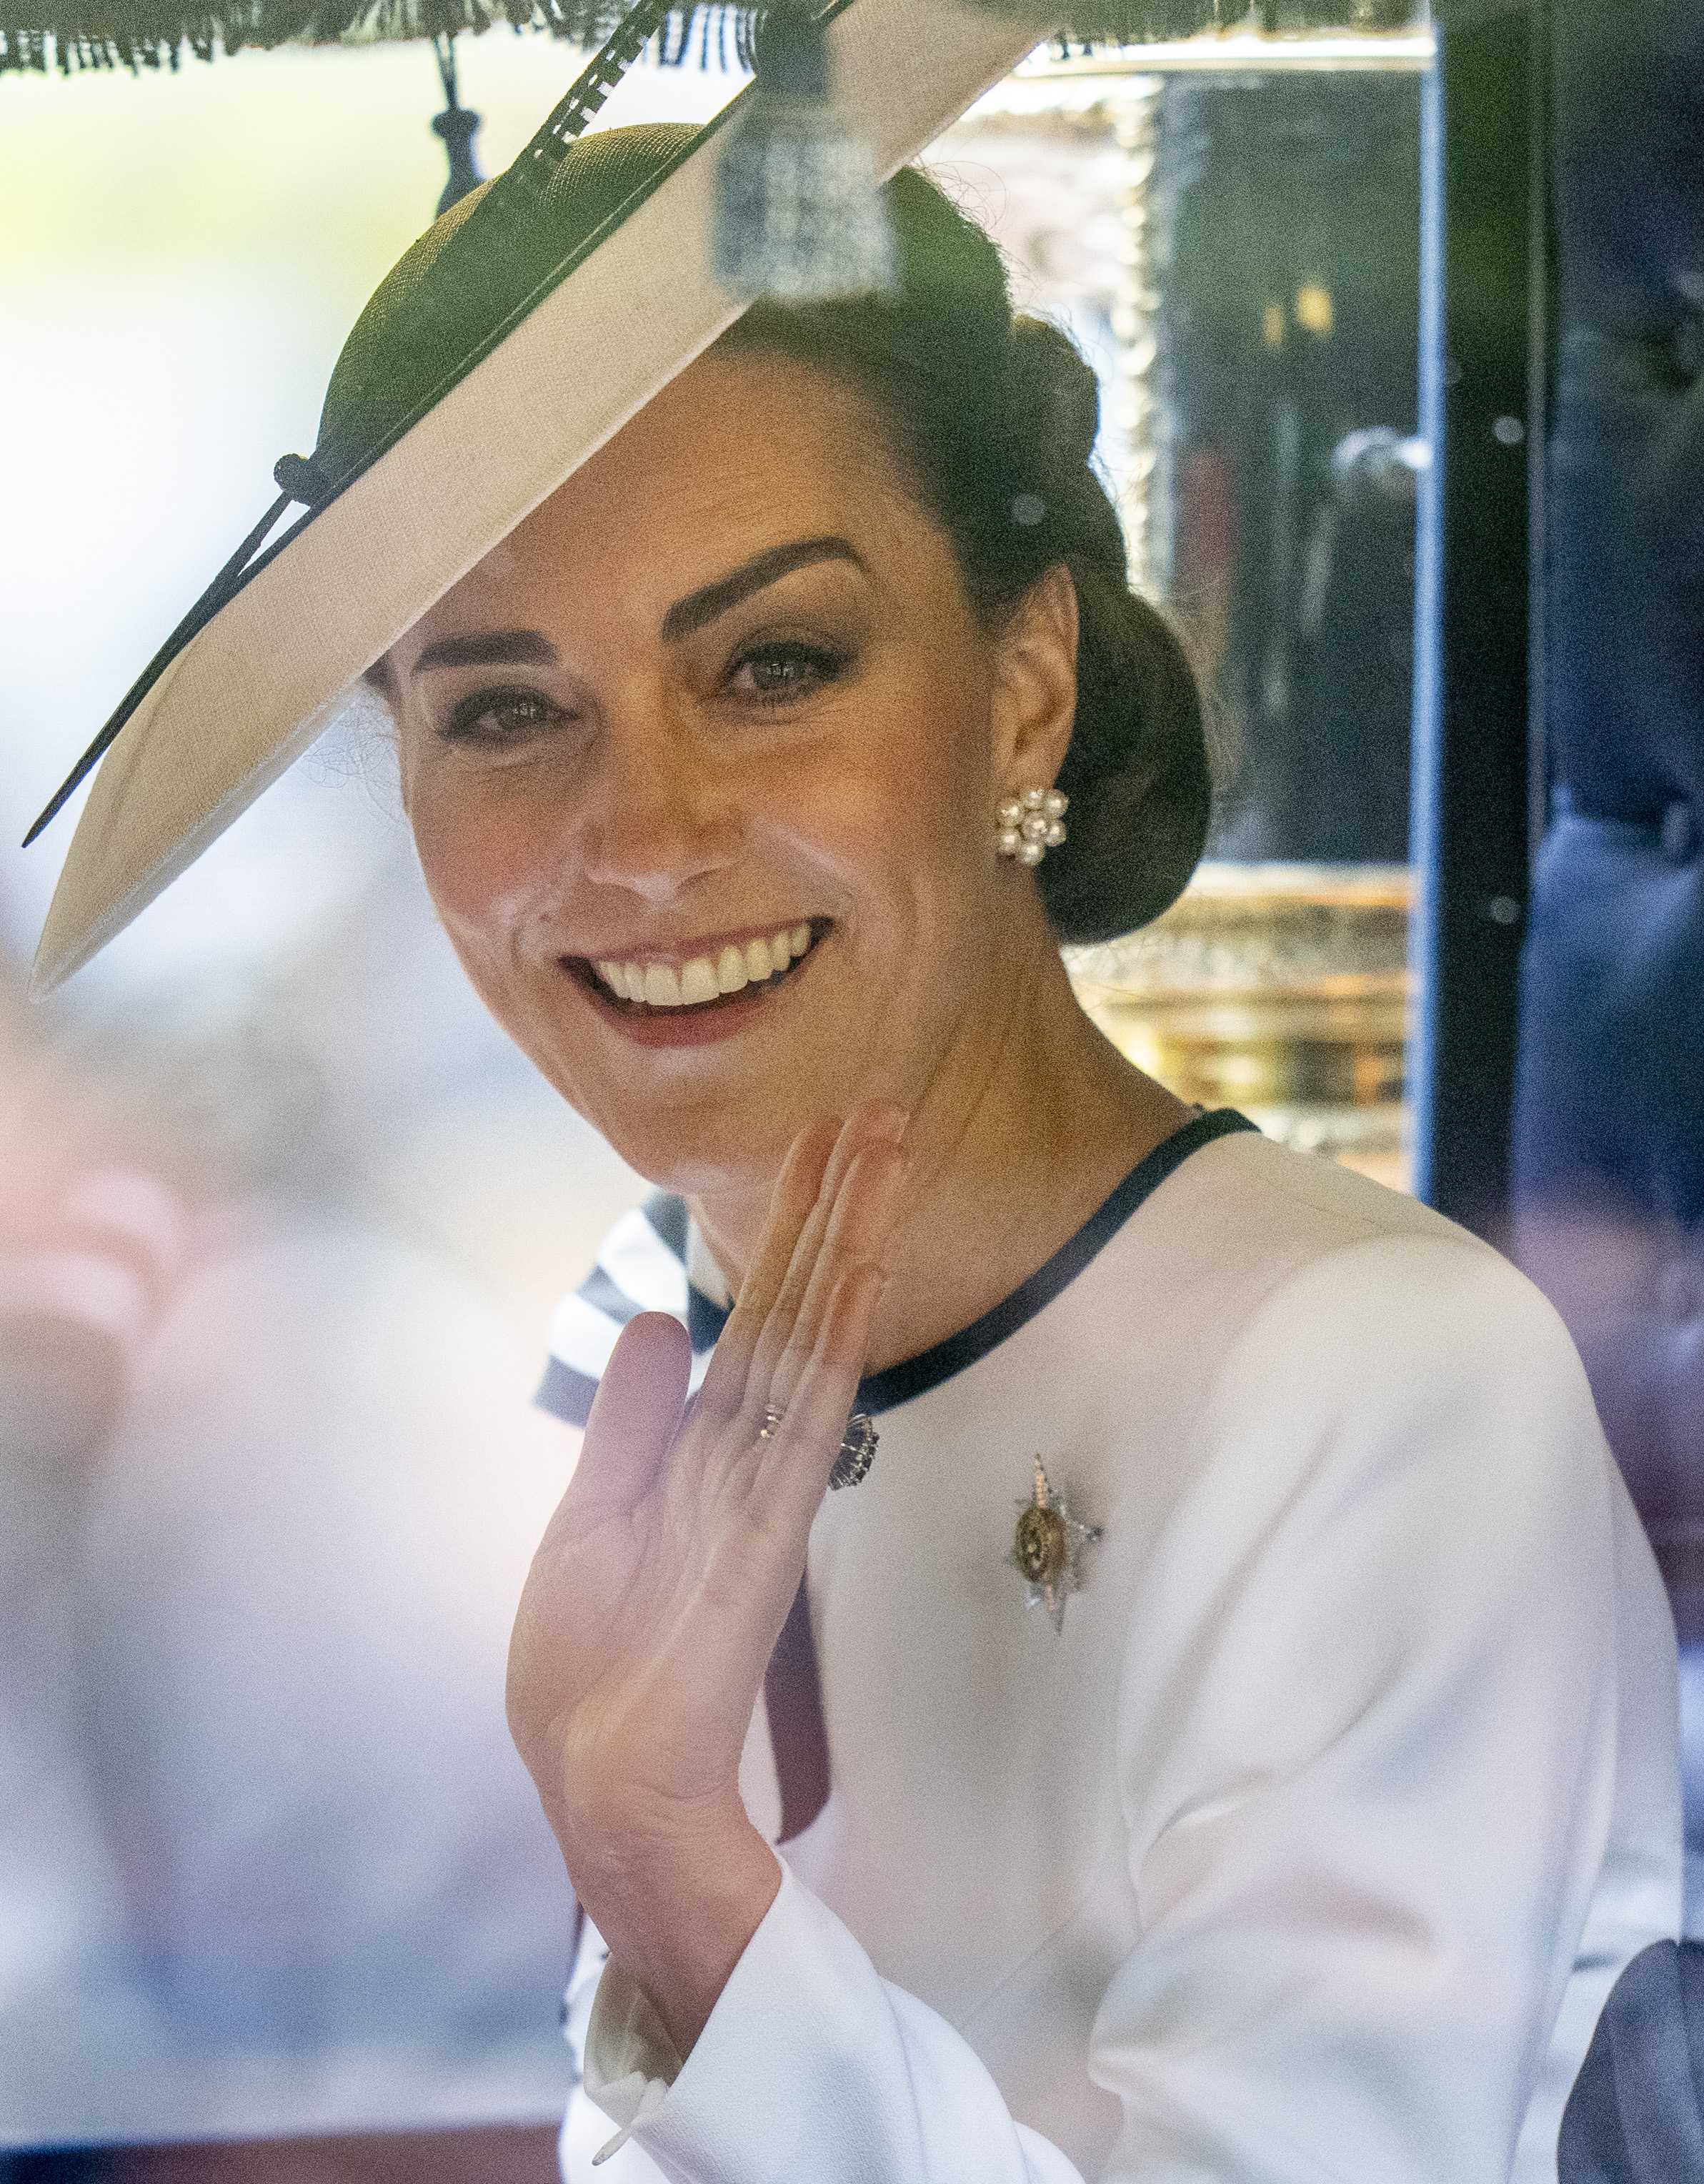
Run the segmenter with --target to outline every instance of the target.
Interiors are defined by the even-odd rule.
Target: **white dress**
[[[1673,1630],[1661,1585],[1565,1330],[1540,1294],[1493,1251],[1412,1201],[1250,1134],[1198,1139],[1187,1159],[1091,1234],[1040,1308],[989,1316],[997,1340],[933,1351],[887,1409],[870,1478],[826,1499],[810,1540],[809,1591],[834,1786],[826,1809],[785,1851],[782,1889],[682,2067],[646,2003],[587,1934],[570,1995],[569,2033],[584,2070],[562,2134],[565,2176],[589,2184],[593,2156],[623,2131],[599,2178],[743,2184],[1066,2184],[1078,2177],[1169,2184],[1536,2184],[1553,2178],[1560,2109],[1618,1970],[1649,1942],[1679,1932],[1681,1881]],[[605,1259],[604,1334],[581,1312],[557,1323],[555,1390],[593,1384],[627,1297],[713,1319],[713,1303],[686,1295],[684,1223],[666,1207],[622,1224]],[[1008,1557],[1038,1457],[1079,1518],[1101,1528],[1058,1633]],[[779,1807],[760,1707],[741,1775],[752,1818],[774,1840]]]

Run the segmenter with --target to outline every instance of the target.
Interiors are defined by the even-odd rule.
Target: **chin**
[[[709,1197],[727,1190],[770,1190],[795,1138],[824,1114],[842,1112],[852,1101],[837,1100],[827,1087],[818,1100],[791,1100],[781,1109],[743,1099],[702,1102],[672,1110],[665,1106],[637,1119],[631,1112],[586,1115],[620,1157],[654,1186],[690,1197]]]
[[[653,1039],[638,1038],[581,978],[570,978],[519,1011],[511,993],[487,1004],[511,1037],[564,1098],[632,1168],[655,1186],[695,1197],[732,1189],[769,1188],[795,1138],[810,1125],[871,1098],[900,1098],[889,1068],[877,1083],[866,1063],[879,1043],[867,1025],[853,1024],[833,980],[814,994],[777,994],[721,1036],[678,1039],[676,1019],[655,1026]]]

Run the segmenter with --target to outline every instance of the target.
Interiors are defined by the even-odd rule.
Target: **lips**
[[[829,929],[831,921],[821,919],[799,922],[682,958],[679,955],[569,959],[569,967],[606,1002],[630,1017],[670,1015],[678,1017],[714,1011],[755,989],[774,990],[793,975]]]

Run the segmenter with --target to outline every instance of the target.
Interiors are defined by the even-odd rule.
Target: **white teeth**
[[[658,1008],[699,1006],[743,989],[747,984],[766,982],[810,951],[812,928],[807,922],[771,936],[723,946],[715,961],[707,956],[692,958],[678,969],[666,963],[596,959],[592,967],[605,987],[616,996]]]
[[[688,1006],[701,1004],[716,999],[719,990],[716,968],[706,956],[690,960],[682,967],[680,977],[680,993],[682,1004]]]

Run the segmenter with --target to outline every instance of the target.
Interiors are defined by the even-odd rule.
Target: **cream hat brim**
[[[365,671],[449,588],[735,320],[743,307],[717,289],[711,275],[711,217],[718,133],[710,134],[504,338],[220,610],[165,671],[107,753],[80,817],[36,954],[31,990],[47,994],[93,956],[203,851],[348,706]],[[838,107],[886,176],[915,157],[1032,49],[1047,26],[950,0],[852,0],[828,28]]]

